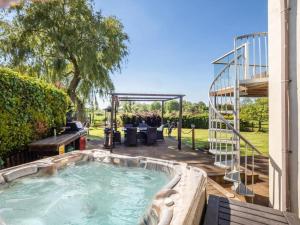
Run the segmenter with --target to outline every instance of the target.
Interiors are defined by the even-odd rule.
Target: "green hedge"
[[[160,115],[153,113],[152,114],[148,113],[142,114],[141,113],[136,115],[132,114],[123,114],[120,116],[123,125],[129,123],[138,123],[142,121],[143,120],[147,121],[148,120],[154,121],[154,124],[158,124],[155,126],[160,126],[160,119],[161,121]],[[200,114],[196,115],[183,115],[182,127],[185,128],[191,128],[191,124],[194,124],[196,128],[208,129],[209,122],[208,118],[208,114]],[[172,115],[165,115],[164,118],[164,123],[167,123],[167,121],[173,122],[177,122],[178,120],[178,116]]]
[[[191,128],[191,125],[194,124],[195,126],[195,128],[208,129],[209,123],[209,121],[208,114],[199,114],[195,115],[183,115],[182,120],[182,127],[185,128]],[[172,122],[172,121],[176,122],[178,121],[178,117],[176,115],[175,117],[172,115],[168,115],[163,117],[165,122],[169,121]]]
[[[51,128],[55,126],[58,127],[65,125],[65,116],[70,103],[69,98],[65,92],[54,87],[54,86],[40,80],[32,77],[22,75],[6,68],[0,68],[0,158],[4,158],[12,151],[24,149],[28,143],[46,136],[51,133]]]

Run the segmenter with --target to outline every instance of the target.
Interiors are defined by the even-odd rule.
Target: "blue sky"
[[[233,48],[233,36],[254,32],[267,31],[267,0],[261,0],[187,0],[95,0],[96,10],[101,10],[103,15],[114,15],[121,20],[130,38],[129,48],[130,52],[121,72],[112,75],[117,92],[170,93],[176,93],[185,94],[187,100],[194,102],[202,101],[207,102],[208,89],[213,77],[212,61]]]

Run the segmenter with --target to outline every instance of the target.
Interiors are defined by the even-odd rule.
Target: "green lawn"
[[[267,156],[268,154],[268,133],[258,132],[242,132],[242,135],[248,140],[259,150],[265,155]],[[208,149],[209,148],[208,137],[208,130],[206,129],[195,129],[196,148],[204,148]],[[92,128],[94,127],[90,128],[90,134],[89,138],[91,139],[98,138],[103,138],[104,135],[103,128]],[[191,145],[192,141],[190,130],[192,129],[182,129],[182,139],[185,144]],[[177,129],[176,129],[172,131],[172,136],[175,137],[177,136]],[[168,135],[167,134],[165,131],[165,135]]]
[[[260,132],[241,132],[243,136],[253,144],[257,149],[263,153],[263,155],[268,155],[268,133]],[[203,148],[207,149],[209,148],[208,135],[208,130],[206,129],[195,129],[195,142],[196,148]],[[183,142],[189,145],[192,145],[192,142],[191,133],[188,132],[192,129],[183,129],[182,132],[182,138]],[[177,135],[177,130],[172,131],[172,136],[176,137]],[[241,142],[242,147],[243,147],[243,143]]]

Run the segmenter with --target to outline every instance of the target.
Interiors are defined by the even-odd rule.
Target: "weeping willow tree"
[[[93,2],[86,0],[49,0],[47,1],[20,1],[18,4],[3,10],[0,22],[0,63],[5,66],[11,67],[21,72],[25,72],[54,83],[65,88],[80,115],[83,115],[84,103],[95,99],[95,93],[104,95],[114,88],[110,75],[117,70],[121,70],[122,64],[128,53],[128,36],[124,31],[122,23],[115,17],[103,17],[100,12],[95,11]]]

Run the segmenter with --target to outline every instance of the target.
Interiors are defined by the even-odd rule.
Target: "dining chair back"
[[[133,127],[130,127],[126,129],[125,144],[128,146],[136,146],[137,144],[137,128]]]

